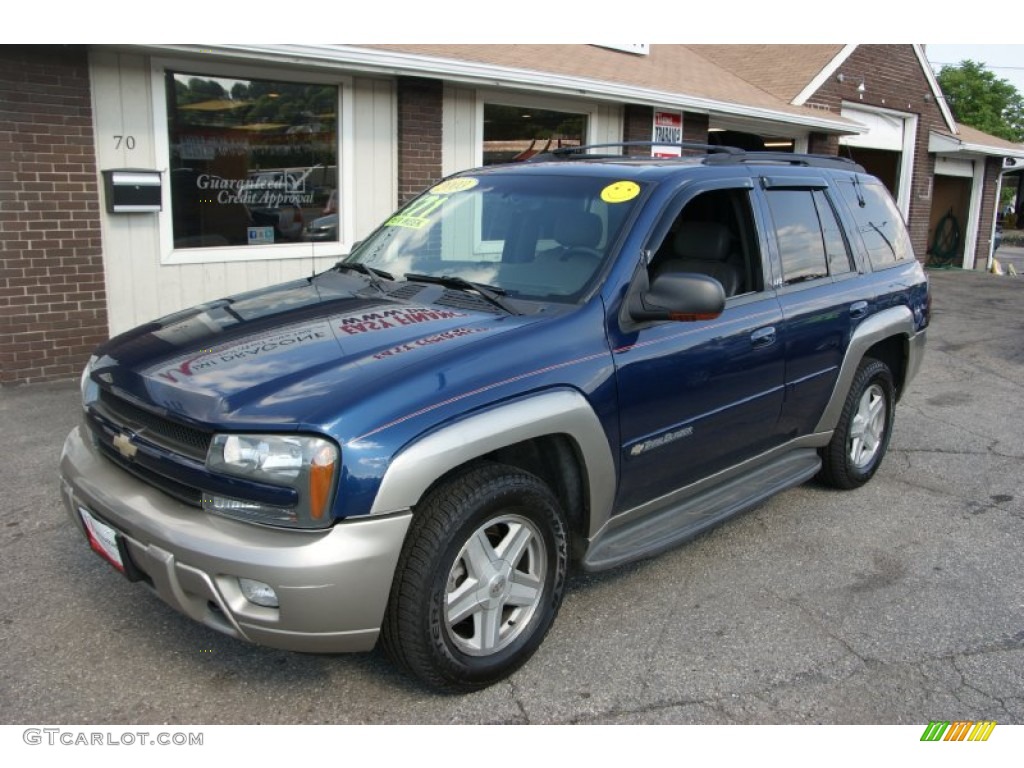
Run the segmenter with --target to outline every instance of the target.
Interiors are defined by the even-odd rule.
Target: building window
[[[169,70],[164,72],[169,156],[170,215],[175,251],[231,246],[288,255],[275,247],[286,243],[339,242],[340,223],[338,159],[339,155],[338,115],[340,102],[338,85],[210,75],[201,71]]]
[[[483,164],[487,165],[527,160],[535,155],[557,148],[584,145],[587,132],[587,115],[532,107],[495,104],[484,104],[483,149]]]

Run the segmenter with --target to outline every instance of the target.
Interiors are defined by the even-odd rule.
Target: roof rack
[[[752,151],[752,152],[741,151],[737,153],[733,153],[722,155],[709,155],[705,160],[706,165],[753,163],[778,164],[794,165],[806,167],[833,168],[866,173],[864,167],[849,158],[831,155]]]
[[[659,147],[678,148],[684,150],[699,150],[709,155],[716,154],[725,154],[730,155],[741,154],[745,151],[734,147],[691,142],[624,141],[607,143],[561,147],[537,154],[524,162],[540,162],[556,160],[572,160],[614,158],[622,159],[636,157],[622,154],[595,154],[590,151],[596,149],[642,147],[648,148]]]
[[[598,149],[640,147],[667,147],[704,152],[704,164],[714,165],[755,164],[779,164],[823,168],[833,168],[865,173],[864,167],[849,158],[831,155],[761,151],[749,151],[728,145],[714,145],[695,142],[683,142],[628,141],[561,147],[536,154],[523,162],[531,163],[558,160],[631,159],[647,159],[672,160],[676,157],[644,158],[616,153],[595,154],[590,150]],[[681,156],[677,159],[695,156],[691,154]]]

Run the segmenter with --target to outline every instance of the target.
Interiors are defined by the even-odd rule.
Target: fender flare
[[[830,399],[815,429],[815,433],[830,432],[837,427],[847,395],[857,370],[866,353],[871,347],[887,338],[898,336],[909,339],[915,336],[913,312],[908,307],[903,305],[889,308],[871,316],[858,325],[854,332],[847,350]]]
[[[556,434],[565,434],[575,442],[583,461],[591,530],[598,530],[610,516],[615,490],[616,471],[608,438],[596,414],[587,399],[575,389],[550,390],[509,401],[442,426],[410,443],[395,455],[384,475],[370,511],[371,515],[395,513],[414,507],[436,480],[457,467],[495,450],[531,439]]]

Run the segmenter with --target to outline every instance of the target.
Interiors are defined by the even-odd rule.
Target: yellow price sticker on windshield
[[[385,226],[392,227],[401,227],[413,229],[422,229],[431,223],[428,218],[404,215],[397,215],[392,217],[385,222]]]
[[[437,195],[450,194],[468,190],[478,185],[479,181],[475,178],[457,178],[441,182],[430,189],[430,192]]]
[[[640,190],[639,185],[631,181],[619,181],[605,187],[601,193],[601,199],[607,203],[619,203],[628,201],[633,199],[639,194]]]

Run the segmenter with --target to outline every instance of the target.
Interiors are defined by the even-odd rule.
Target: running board
[[[818,472],[822,461],[815,449],[801,449],[788,452],[750,472],[714,486],[696,495],[687,495],[657,511],[642,515],[607,530],[591,543],[581,563],[583,570],[590,572],[606,570],[631,561],[649,557],[676,546],[715,525],[760,503],[783,490],[806,482]]]

